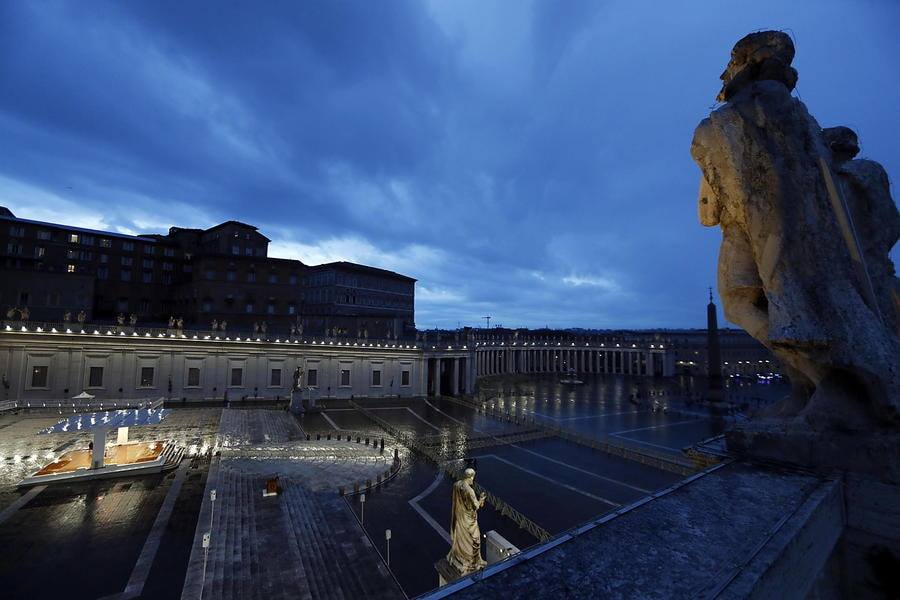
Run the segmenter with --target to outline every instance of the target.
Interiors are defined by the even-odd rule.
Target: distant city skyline
[[[764,28],[787,29],[796,39],[799,95],[822,126],[847,125],[858,131],[863,156],[882,163],[893,181],[900,172],[896,103],[900,82],[895,40],[900,10],[895,2],[757,2],[731,11],[703,1],[686,8],[647,2],[432,2],[286,4],[257,11],[151,3],[5,3],[0,6],[0,75],[5,86],[0,98],[0,203],[20,217],[125,233],[163,233],[171,226],[204,228],[231,219],[254,224],[272,240],[268,255],[316,264],[347,259],[416,277],[416,323],[421,328],[483,327],[485,314],[506,327],[610,329],[703,328],[709,285],[715,285],[719,230],[700,227],[695,213],[699,171],[688,154],[693,128],[710,112],[732,44],[748,32]]]

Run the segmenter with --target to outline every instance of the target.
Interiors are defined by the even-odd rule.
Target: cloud
[[[265,11],[238,4],[181,3],[0,3],[0,201],[21,216],[138,233],[163,232],[170,226],[205,227],[232,218],[253,224],[272,239],[271,255],[298,258],[309,264],[350,259],[418,278],[417,322],[424,327],[482,323],[485,315],[509,326],[655,327],[700,326],[705,320],[706,287],[714,283],[720,232],[697,225],[695,201],[699,172],[687,152],[694,127],[708,112],[731,47],[746,32],[765,27],[789,27],[797,39],[798,92],[822,125],[847,124],[858,129],[864,153],[883,163],[894,179],[900,170],[894,100],[900,90],[900,75],[892,61],[900,13],[887,2],[853,6],[834,0],[788,3],[764,0],[731,12],[703,6],[666,6],[644,0],[495,2],[397,0],[386,3],[267,3]],[[854,39],[850,46],[834,46],[834,39]]]

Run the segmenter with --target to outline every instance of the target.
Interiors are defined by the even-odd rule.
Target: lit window
[[[127,241],[126,241],[122,243],[122,250],[125,251],[132,251],[134,250],[134,246],[133,242]]]
[[[69,243],[78,243],[80,238],[81,237],[77,234],[69,234],[68,239]]]
[[[111,248],[111,239],[101,238],[99,241],[99,246],[105,248]]]
[[[67,264],[67,272],[70,273],[75,273],[76,271],[76,265],[72,264]]]
[[[247,303],[245,307],[245,312],[248,313],[253,313],[254,311],[254,304],[252,303]]]

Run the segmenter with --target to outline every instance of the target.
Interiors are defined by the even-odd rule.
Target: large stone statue
[[[798,74],[791,66],[795,51],[791,39],[782,32],[766,31],[748,35],[734,46],[718,99],[726,103],[697,126],[690,152],[702,171],[699,207],[701,224],[722,227],[718,282],[726,316],[772,350],[786,367],[794,388],[790,398],[780,406],[780,417],[796,417],[795,423],[814,431],[899,429],[900,390],[895,283],[893,268],[887,253],[897,240],[896,212],[881,166],[869,161],[848,161],[828,139],[802,102],[791,95]]]
[[[473,468],[467,468],[460,479],[453,485],[451,521],[451,549],[446,558],[450,565],[460,572],[461,577],[482,568],[487,564],[482,558],[480,549],[481,535],[477,520],[477,511],[484,506],[485,499],[484,494],[477,496],[473,487],[475,472]]]

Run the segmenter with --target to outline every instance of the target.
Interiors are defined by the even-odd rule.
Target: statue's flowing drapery
[[[486,563],[481,556],[480,547],[481,535],[477,520],[477,511],[481,504],[473,488],[467,480],[460,480],[455,483],[453,487],[451,521],[451,549],[446,558],[449,563],[463,574],[469,573],[484,567]]]

